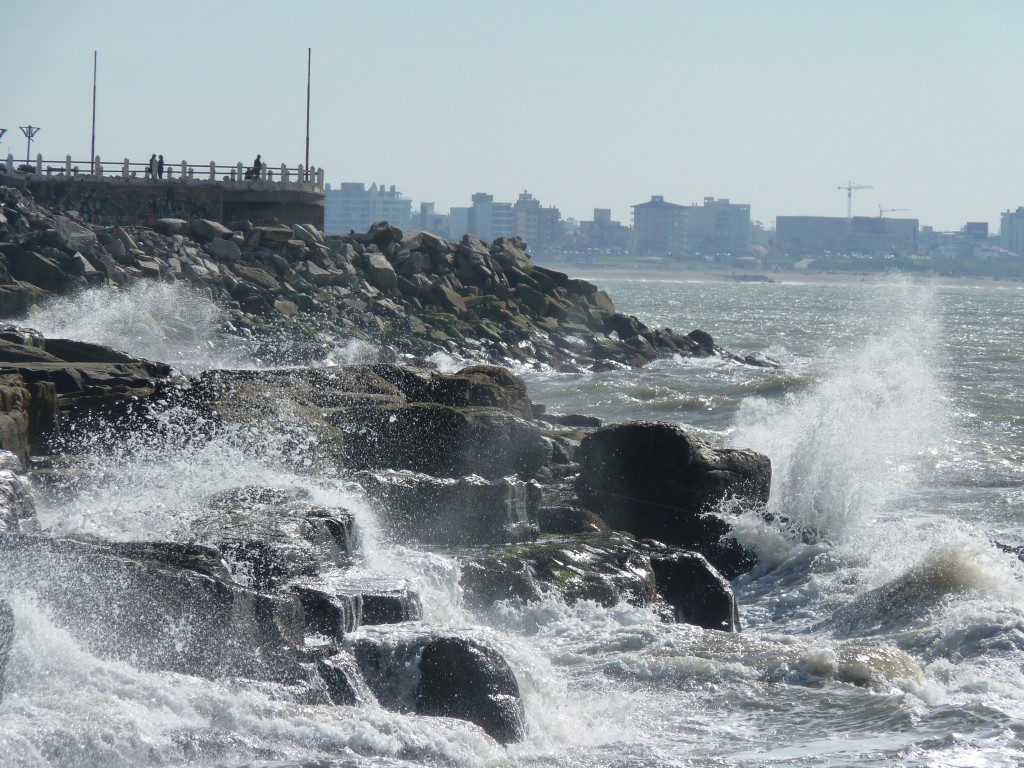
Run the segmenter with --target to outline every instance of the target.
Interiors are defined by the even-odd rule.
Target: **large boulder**
[[[163,542],[97,542],[8,534],[0,536],[0,593],[30,588],[50,617],[92,653],[104,658],[128,662],[140,669],[171,671],[219,680],[234,677],[300,685],[308,678],[295,653],[302,643],[302,611],[297,599],[261,594],[235,584],[223,566],[219,552],[203,546]]]
[[[524,708],[515,676],[505,659],[495,651],[474,641],[457,637],[441,637],[428,642],[421,651],[419,665],[420,678],[416,691],[416,713],[420,715],[452,717],[467,720],[476,724],[497,741],[503,744],[521,741],[526,733]]]
[[[733,499],[749,504],[766,505],[769,495],[771,475],[770,459],[754,451],[714,448],[677,425],[657,422],[630,422],[600,428],[582,439],[579,455],[580,470],[575,489],[583,503],[602,517],[614,529],[699,551],[730,579],[754,563],[722,539],[731,531],[731,525],[717,512],[722,501]]]
[[[205,242],[220,238],[230,238],[234,232],[219,222],[205,219],[194,219],[191,223],[191,234],[194,239],[201,242]]]
[[[357,478],[377,505],[381,517],[391,536],[398,540],[440,545],[498,544],[529,540],[536,536],[532,521],[540,504],[542,493],[539,485],[510,478],[487,480],[479,477],[441,478],[406,471],[360,473]]]
[[[55,228],[64,249],[72,253],[79,252],[91,254],[97,243],[97,236],[93,231],[63,216],[57,216],[55,220]]]
[[[458,477],[474,474],[493,479],[515,474],[532,478],[551,456],[551,447],[535,424],[496,408],[455,408],[435,403],[396,404],[377,401],[367,401],[354,407],[336,409],[328,417],[345,435],[335,447],[337,457],[344,466],[356,469],[405,469],[441,477]]]
[[[657,585],[658,595],[673,607],[677,622],[737,633],[740,629],[739,615],[734,595],[729,583],[708,561],[705,557],[695,552],[668,552],[661,554],[653,554],[650,559]]]
[[[624,601],[641,607],[657,601],[656,582],[647,548],[633,538],[622,534],[589,535],[548,537],[536,542],[521,544],[513,548],[492,548],[482,551],[470,551],[462,556],[461,584],[471,605],[482,606],[504,599],[535,600],[545,593],[553,593],[569,604],[584,600],[610,607]]]

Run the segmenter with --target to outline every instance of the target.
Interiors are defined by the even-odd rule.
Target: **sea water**
[[[995,544],[1024,545],[1024,329],[1024,289],[1011,285],[932,287],[891,280],[836,286],[601,279],[620,310],[640,316],[649,326],[708,330],[724,348],[773,356],[780,368],[757,368],[719,359],[664,359],[638,371],[571,374],[523,368],[531,398],[553,411],[591,414],[609,420],[654,419],[682,423],[716,444],[760,450],[773,460],[772,525],[748,516],[737,524],[738,537],[760,554],[760,565],[734,582],[744,630],[734,635],[661,622],[648,610],[627,606],[501,603],[476,613],[462,606],[456,564],[441,555],[387,544],[356,488],[343,477],[310,477],[289,467],[280,450],[227,434],[207,444],[171,429],[163,446],[99,444],[80,458],[86,483],[40,499],[40,521],[53,533],[96,533],[115,539],[174,538],[206,495],[253,482],[302,487],[321,502],[351,508],[363,533],[361,569],[404,578],[424,596],[424,625],[470,634],[502,652],[521,684],[529,733],[525,742],[502,749],[468,723],[364,708],[312,706],[255,686],[148,672],[92,656],[37,606],[30,591],[12,596],[18,627],[0,712],[0,765],[544,766],[1015,766],[1024,763],[1024,593],[1021,561]],[[188,369],[256,364],[216,332],[223,319],[207,300],[174,288],[140,289],[123,304],[93,296],[77,307],[45,308],[32,319],[45,332],[111,344]],[[145,314],[146,333],[124,334],[128,307]],[[354,348],[338,339],[341,359]],[[463,362],[438,355],[442,367]]]

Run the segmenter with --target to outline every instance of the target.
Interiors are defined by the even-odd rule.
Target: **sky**
[[[438,212],[469,204],[475,191],[512,203],[523,190],[578,220],[592,219],[594,208],[611,208],[613,218],[629,225],[632,206],[658,195],[685,206],[713,196],[751,205],[751,218],[771,227],[779,215],[846,216],[848,182],[873,187],[852,192],[853,215],[913,217],[940,230],[958,230],[968,221],[987,221],[996,232],[1001,212],[1024,205],[1024,100],[1019,89],[1024,66],[1024,3],[1019,0],[515,0],[336,0],[329,2],[74,0],[0,3],[0,68],[6,80],[0,103],[0,155],[24,159],[27,141],[19,126],[40,126],[31,148],[48,160],[87,160],[91,141],[93,54],[97,51],[96,152],[102,158],[144,161],[157,152],[173,163],[250,163],[258,152],[269,165],[303,163],[306,149],[307,49],[312,49],[309,164],[324,168],[327,181],[393,185],[414,203],[434,202]]]

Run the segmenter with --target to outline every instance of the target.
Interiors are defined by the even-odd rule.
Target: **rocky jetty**
[[[467,634],[428,624],[417,591],[402,577],[368,574],[362,564],[360,520],[351,510],[319,502],[307,490],[255,482],[204,497],[173,532],[126,542],[59,534],[39,524],[32,488],[74,496],[83,480],[76,458],[102,445],[147,438],[157,442],[173,429],[199,444],[229,435],[254,457],[282,445],[276,457],[298,476],[344,478],[360,488],[387,543],[438,550],[457,561],[466,604],[484,611],[498,601],[560,600],[648,606],[663,619],[728,632],[740,631],[740,615],[728,581],[756,562],[731,536],[733,515],[764,507],[770,483],[770,463],[756,452],[716,449],[676,425],[639,423],[605,426],[592,417],[551,414],[530,400],[523,380],[499,365],[472,365],[450,375],[393,358],[345,366],[318,366],[325,334],[369,339],[412,357],[443,349],[501,362],[522,361],[572,370],[643,364],[661,354],[729,356],[704,332],[654,331],[615,309],[598,288],[532,264],[519,240],[445,242],[425,233],[403,233],[382,223],[363,235],[327,239],[311,228],[161,220],[156,230],[90,227],[70,214],[48,212],[17,192],[0,188],[0,310],[15,314],[51,294],[150,279],[186,281],[227,305],[234,327],[285,351],[276,359],[304,364],[260,370],[212,370],[190,375],[104,346],[42,336],[11,324],[0,328],[0,682],[18,630],[16,595],[31,593],[50,617],[93,654],[143,667],[273,689],[295,701],[353,706],[375,703],[398,711],[468,720],[502,744],[523,739],[527,722],[514,671],[496,649]]]
[[[404,355],[425,356],[440,350],[502,364],[527,363],[568,371],[641,366],[662,355],[722,356],[761,366],[772,362],[754,356],[738,357],[718,347],[708,332],[679,333],[668,328],[652,329],[635,317],[617,312],[609,296],[590,283],[532,263],[521,238],[499,238],[488,244],[468,235],[453,243],[421,231],[404,231],[380,221],[364,233],[327,237],[311,226],[159,219],[152,228],[90,226],[74,212],[60,212],[36,204],[32,198],[12,188],[0,187],[0,316],[13,317],[48,296],[101,285],[123,286],[139,280],[183,281],[228,307],[230,330],[263,341],[267,360],[299,364],[321,359],[329,339],[362,339]]]

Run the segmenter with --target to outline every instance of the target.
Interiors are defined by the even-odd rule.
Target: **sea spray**
[[[875,328],[866,330],[858,349],[836,352],[822,363],[821,381],[804,391],[791,393],[780,400],[748,399],[739,410],[731,442],[766,453],[772,461],[773,475],[769,512],[785,521],[806,540],[841,540],[849,531],[885,512],[895,498],[910,491],[918,478],[918,459],[939,447],[946,430],[945,401],[931,361],[936,330],[929,316],[928,291],[900,285],[873,295]]]
[[[139,281],[124,288],[108,286],[59,297],[52,297],[33,308],[26,320],[18,319],[14,321],[34,328],[50,338],[66,338],[105,345],[138,357],[170,364],[185,372],[196,372],[210,368],[253,367],[253,359],[242,334],[227,334],[227,314],[209,295],[180,282]]]

